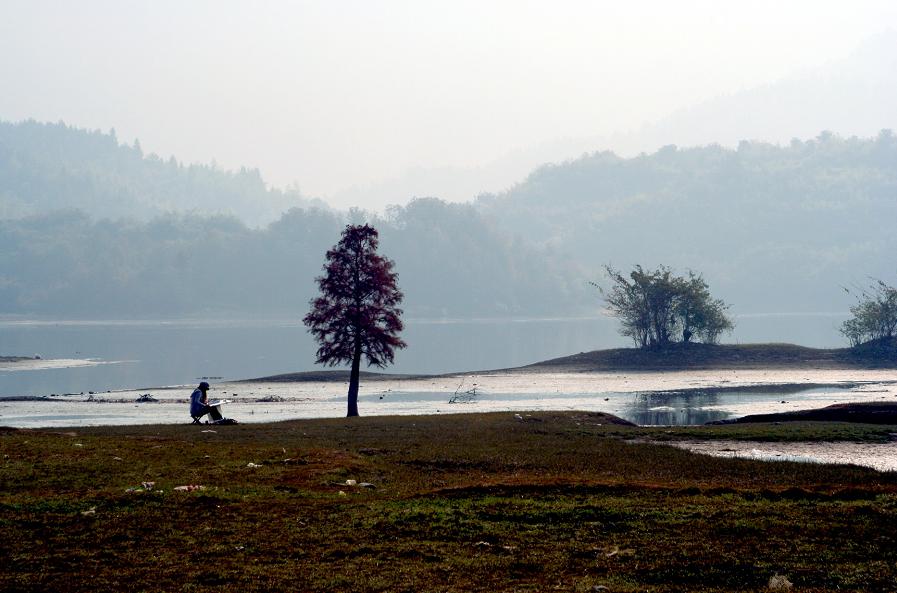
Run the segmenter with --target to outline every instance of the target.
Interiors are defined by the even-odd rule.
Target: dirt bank
[[[814,421],[839,422],[852,422],[868,424],[880,424],[897,425],[897,403],[862,402],[856,403],[836,404],[822,408],[769,414],[759,414],[744,416],[739,418],[714,422],[710,424],[733,424],[779,422]]]

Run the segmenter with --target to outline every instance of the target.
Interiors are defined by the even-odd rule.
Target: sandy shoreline
[[[604,412],[630,419],[634,408],[662,419],[685,409],[706,416],[709,420],[754,414],[787,412],[841,403],[897,401],[897,378],[892,370],[808,370],[798,373],[786,370],[696,370],[692,371],[565,373],[517,372],[452,375],[422,378],[397,378],[362,381],[359,402],[362,415],[444,414],[462,412],[576,410]],[[0,425],[23,427],[120,424],[177,424],[189,420],[185,405],[194,385],[66,395],[34,399],[0,400]],[[263,422],[302,418],[340,417],[345,414],[346,383],[332,380],[316,381],[303,380],[292,382],[245,381],[213,383],[209,398],[231,400],[224,413],[243,422]],[[449,403],[455,394],[475,393],[473,397],[461,398],[465,403]],[[138,397],[149,393],[157,402],[137,403]]]

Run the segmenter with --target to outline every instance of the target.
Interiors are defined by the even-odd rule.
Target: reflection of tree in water
[[[644,392],[635,394],[630,406],[620,414],[625,419],[640,425],[695,425],[727,418],[731,415],[726,411],[702,409],[711,406],[720,404],[720,393],[712,391],[691,391],[689,392]]]

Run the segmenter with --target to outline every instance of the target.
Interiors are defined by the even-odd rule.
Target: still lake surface
[[[81,362],[54,368],[39,365],[31,370],[0,370],[0,396],[43,395],[192,384],[203,376],[234,380],[321,368],[314,365],[316,346],[299,320],[181,320],[93,321],[0,319],[0,355],[40,356],[44,359],[68,359]],[[586,318],[498,320],[408,320],[403,335],[409,347],[397,353],[395,364],[386,370],[391,373],[434,374],[514,367],[590,350],[630,346],[629,341],[618,335],[616,321],[605,317]],[[837,329],[847,314],[780,314],[737,317],[737,330],[723,341],[735,343],[788,342],[817,347],[839,347],[845,344]]]

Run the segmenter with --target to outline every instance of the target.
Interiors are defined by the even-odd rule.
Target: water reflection
[[[626,419],[640,425],[678,425],[701,424],[711,421],[725,419],[730,414],[717,410],[705,410],[705,406],[713,406],[719,404],[719,397],[716,393],[704,391],[695,392],[665,393],[641,393],[633,395],[633,402],[629,410],[624,411],[622,416]]]
[[[630,405],[618,412],[620,417],[640,425],[696,425],[732,418],[736,416],[726,408],[735,405],[781,401],[782,397],[787,394],[791,400],[813,394],[843,392],[843,388],[813,386],[792,386],[783,387],[768,386],[764,389],[720,389],[692,390],[672,392],[651,392],[637,393],[633,395]]]
[[[624,419],[639,425],[647,426],[696,425],[730,418],[733,414],[719,410],[707,410],[692,408],[656,408],[642,409],[635,406],[619,415]]]

